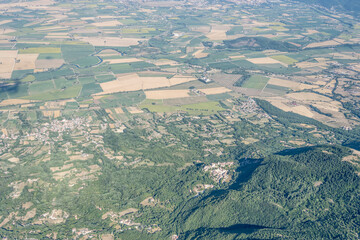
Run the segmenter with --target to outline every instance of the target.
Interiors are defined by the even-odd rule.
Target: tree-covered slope
[[[360,215],[358,211],[360,179],[356,174],[353,166],[346,162],[342,161],[343,157],[349,154],[349,150],[343,147],[325,146],[318,146],[298,149],[266,157],[252,173],[250,177],[242,172],[249,173],[249,165],[240,167],[237,181],[227,190],[214,191],[200,198],[195,198],[186,202],[174,212],[173,218],[182,239],[275,239],[283,237],[290,239],[355,239],[359,231]]]

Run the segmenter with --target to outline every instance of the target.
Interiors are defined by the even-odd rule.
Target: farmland
[[[357,16],[336,8],[329,10],[297,1],[280,0],[228,1],[93,1],[63,1],[53,0],[17,1],[0,1],[0,236],[4,239],[154,239],[158,240],[207,239],[359,239],[360,109],[360,46],[360,24]]]
[[[252,76],[244,82],[242,86],[246,88],[248,88],[263,89],[265,87],[268,81],[268,78],[264,76],[258,75],[254,75]]]

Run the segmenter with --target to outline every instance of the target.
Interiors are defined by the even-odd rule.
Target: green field
[[[166,105],[162,104],[161,100],[156,101],[152,100],[151,101],[147,100],[142,104],[141,103],[140,108],[144,109],[148,109],[151,112],[169,112],[184,111],[192,115],[209,115],[217,113],[219,111],[221,111],[226,110],[220,106],[219,102],[214,101],[197,103],[193,104],[189,104],[180,106],[176,106]]]
[[[29,88],[29,94],[31,95],[46,92],[50,91],[54,89],[54,84],[52,80],[48,80],[48,81],[35,82],[30,85]]]
[[[270,78],[260,75],[252,75],[250,78],[243,83],[242,87],[249,88],[259,89],[263,89],[266,85],[269,79]]]
[[[73,85],[73,81],[70,81],[64,78],[65,77],[59,77],[61,78],[54,79],[55,85],[57,89],[60,89],[72,86]]]
[[[38,59],[61,59],[62,57],[61,53],[40,53]]]
[[[23,99],[36,100],[49,101],[63,99],[73,98],[77,97],[82,87],[81,85],[77,85],[75,86],[69,87],[64,90],[58,90],[50,91],[45,93],[32,95],[32,96],[23,97]]]
[[[89,84],[84,84],[79,97],[88,97],[92,94],[98,93],[103,91],[102,90],[102,89],[99,84],[93,83],[87,83]]]
[[[89,77],[80,77],[78,78],[80,83],[83,84],[92,83],[96,81],[95,77],[91,76]]]
[[[114,75],[97,75],[96,78],[97,82],[103,83],[101,82],[106,82],[110,81],[115,80],[115,79]]]
[[[24,82],[31,82],[35,80],[35,77],[32,75],[28,75],[19,81]]]
[[[61,49],[56,47],[35,47],[37,48],[32,48],[20,49],[19,52],[21,54],[27,54],[40,53],[38,54],[47,53],[61,53]]]
[[[9,91],[7,91],[7,93],[10,99],[11,98],[18,98],[23,97],[28,95],[28,84],[21,84],[16,87],[18,88],[12,89]]]
[[[289,65],[293,64],[299,61],[297,61],[297,60],[287,56],[283,55],[274,55],[276,56],[271,56],[271,58],[272,58],[279,61]]]

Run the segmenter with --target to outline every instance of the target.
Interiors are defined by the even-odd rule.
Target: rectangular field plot
[[[56,47],[39,47],[35,48],[28,48],[19,50],[19,53],[22,54],[33,54],[39,53],[37,54],[46,53],[61,53],[61,49]]]
[[[252,75],[250,78],[243,83],[242,87],[248,88],[263,89],[266,85],[269,79],[270,78],[260,75]]]
[[[276,56],[271,56],[271,58],[272,58],[286,64],[290,65],[295,63],[298,62],[297,60],[287,56],[283,55],[274,55]]]

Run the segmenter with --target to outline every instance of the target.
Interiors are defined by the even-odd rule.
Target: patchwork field
[[[211,30],[207,35],[206,33],[206,37],[210,39],[211,40],[226,40],[228,38],[226,34],[227,31],[231,29],[232,26],[230,25],[224,25],[212,24],[211,26]]]
[[[140,75],[135,73],[131,74],[119,75],[116,80],[111,81],[99,84],[102,88],[103,92],[96,94],[101,95],[118,92],[124,92],[142,90],[152,89],[156,88],[167,87],[195,80],[195,78],[188,76],[179,76],[177,75],[169,79],[164,76],[138,76]]]
[[[266,85],[268,82],[269,78],[261,75],[253,75],[243,83],[242,87],[246,88],[263,89]]]
[[[94,46],[101,46],[126,47],[139,44],[139,41],[144,41],[147,39],[131,38],[130,38],[110,37],[79,37],[78,40],[89,43],[90,44]]]

